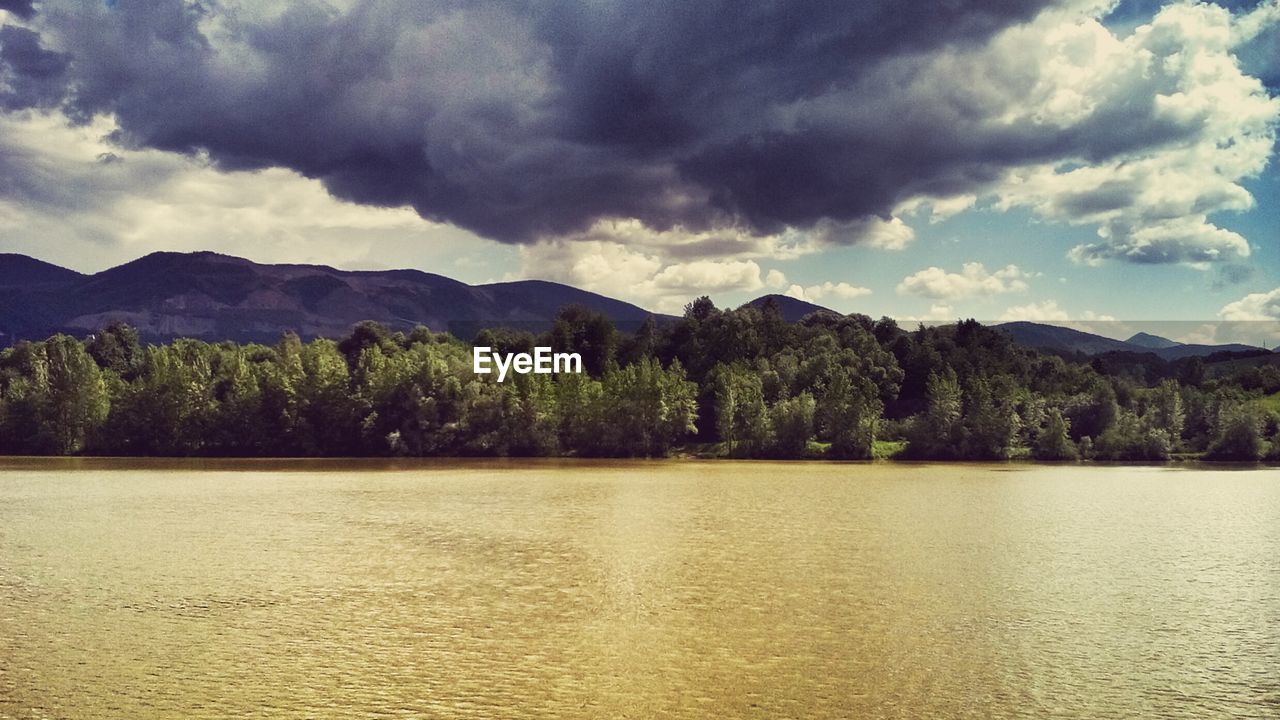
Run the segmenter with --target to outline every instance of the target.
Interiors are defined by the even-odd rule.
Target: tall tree
[[[740,363],[718,365],[713,372],[715,393],[715,407],[718,432],[731,455],[748,457],[759,454],[768,446],[768,425],[760,377]]]
[[[927,409],[914,423],[909,434],[908,455],[919,457],[952,457],[958,454],[962,438],[963,420],[963,395],[955,371],[949,367],[945,367],[939,372],[930,373],[927,382]]]
[[[612,322],[607,316],[580,305],[571,305],[563,308],[557,313],[550,335],[550,344],[554,352],[577,352],[582,356],[584,370],[593,377],[600,377],[615,357],[618,341],[617,333]]]
[[[98,430],[107,417],[109,402],[104,382],[98,366],[77,339],[64,335],[57,335],[43,343],[47,366],[47,389],[43,415],[43,433],[51,437],[54,451],[60,454],[74,454],[84,449],[87,439]]]
[[[1079,456],[1079,452],[1069,435],[1069,423],[1058,409],[1054,408],[1048,411],[1046,424],[1039,434],[1032,449],[1032,456],[1039,460],[1057,461],[1068,460],[1076,460]]]

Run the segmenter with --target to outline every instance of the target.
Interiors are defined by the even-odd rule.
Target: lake
[[[588,462],[183,461],[0,459],[0,718],[447,717],[506,718],[1047,718],[1280,718],[1280,471],[1202,468],[788,463],[710,461]]]

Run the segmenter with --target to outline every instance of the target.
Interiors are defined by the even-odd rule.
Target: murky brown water
[[[0,460],[0,718],[443,717],[1169,718],[1280,717],[1280,472],[1136,468],[698,463],[447,463],[411,466],[347,463],[214,463]]]

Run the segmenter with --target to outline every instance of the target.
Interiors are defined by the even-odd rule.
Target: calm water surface
[[[1280,472],[1153,468],[792,464],[714,462],[361,464],[357,463],[217,463],[0,460],[0,718],[449,717],[1159,718],[1280,718]]]

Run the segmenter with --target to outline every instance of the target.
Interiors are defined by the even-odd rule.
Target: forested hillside
[[[1000,332],[968,320],[952,326],[901,330],[893,320],[817,313],[791,324],[774,302],[722,311],[704,297],[688,306],[682,319],[659,326],[650,320],[634,334],[620,334],[606,316],[575,305],[561,309],[549,333],[484,330],[469,342],[421,328],[405,333],[361,322],[346,339],[304,342],[289,334],[273,346],[184,340],[143,347],[134,329],[117,323],[82,341],[62,334],[37,343],[23,343],[0,352],[0,454],[226,455],[231,456],[489,455],[663,456],[676,452],[743,457],[863,459],[892,453],[903,458],[944,459],[1163,460],[1182,453],[1211,459],[1254,460],[1280,456],[1277,420],[1280,368],[1268,363],[1245,363],[1211,373],[1201,357],[1171,361],[1126,353],[1082,363],[1019,346]],[[473,372],[471,344],[517,353],[539,345],[582,353],[584,375],[518,375],[503,382]]]

